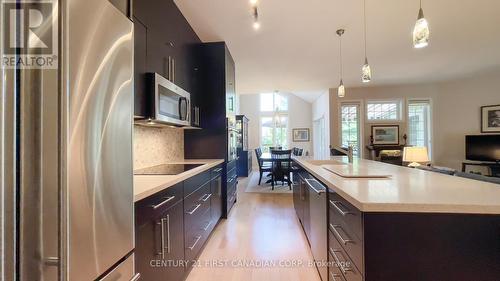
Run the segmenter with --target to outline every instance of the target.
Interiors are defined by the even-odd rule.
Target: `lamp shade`
[[[403,153],[403,161],[406,162],[411,162],[422,163],[429,162],[430,160],[428,154],[427,148],[425,147],[405,147]]]

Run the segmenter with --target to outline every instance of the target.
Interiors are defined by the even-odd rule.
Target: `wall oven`
[[[179,126],[190,126],[191,109],[190,94],[164,77],[157,73],[148,73],[147,76],[150,89],[149,117],[142,120],[136,120],[136,123],[147,125],[163,125],[161,124]]]

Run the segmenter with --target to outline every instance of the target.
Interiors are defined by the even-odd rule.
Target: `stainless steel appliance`
[[[150,93],[151,97],[150,110],[150,116],[145,119],[140,119],[135,121],[137,124],[153,126],[165,125],[184,126],[190,126],[191,112],[190,94],[159,74],[157,73],[147,73],[147,79],[151,86]]]
[[[162,165],[158,165],[134,171],[135,176],[136,175],[176,175],[195,168],[204,165],[202,164],[160,164]]]
[[[307,173],[301,173],[301,184],[305,186],[304,190],[308,194],[304,197],[309,199],[306,207],[309,209],[303,213],[309,217],[305,218],[307,222],[304,226],[305,231],[308,238],[317,268],[323,281],[328,281],[327,252],[327,235],[328,231],[327,226],[327,202],[326,198],[327,196],[326,189],[322,184]]]
[[[74,281],[104,280],[123,281],[137,280],[140,276],[134,273],[134,225],[132,161],[133,85],[133,23],[107,0],[60,0],[52,2],[50,22],[43,22],[44,29],[36,32],[49,32],[58,27],[56,45],[60,46],[56,53],[59,64],[57,69],[25,69],[2,70],[3,90],[1,123],[2,133],[1,153],[3,174],[0,178],[5,196],[1,199],[9,205],[1,205],[7,215],[5,223],[7,235],[2,272],[6,280],[39,281],[65,280]],[[11,36],[23,36],[23,29],[17,29]]]

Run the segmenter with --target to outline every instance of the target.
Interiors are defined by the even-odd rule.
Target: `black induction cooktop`
[[[163,165],[159,165],[138,170],[134,171],[135,176],[136,175],[176,175],[195,168],[204,165],[202,164],[161,164]]]

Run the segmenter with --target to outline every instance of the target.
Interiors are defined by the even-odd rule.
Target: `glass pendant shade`
[[[254,21],[253,26],[254,29],[256,30],[260,29],[260,23],[258,21]]]
[[[413,32],[413,44],[415,48],[423,48],[429,45],[429,38],[430,34],[429,27],[428,23],[424,16],[422,8],[420,8],[418,18],[415,25]]]
[[[341,79],[340,84],[338,88],[338,97],[345,97],[345,88],[342,80]]]
[[[362,81],[363,83],[367,83],[371,81],[372,77],[370,65],[368,63],[367,58],[365,58],[365,62],[363,66],[362,67]]]

